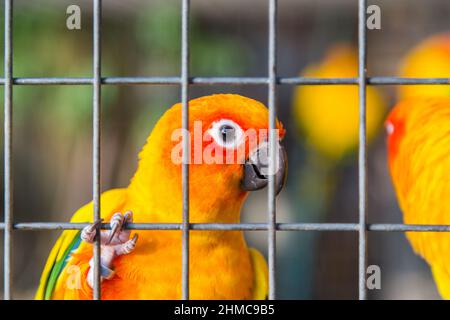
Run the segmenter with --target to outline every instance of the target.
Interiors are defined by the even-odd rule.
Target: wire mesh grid
[[[269,299],[276,299],[276,231],[343,231],[358,232],[359,252],[359,299],[366,300],[367,235],[370,231],[393,232],[450,232],[450,225],[367,224],[367,153],[366,130],[366,85],[397,85],[450,84],[450,78],[422,78],[368,77],[366,65],[366,16],[367,0],[358,0],[358,62],[359,70],[357,78],[327,78],[279,77],[277,71],[277,0],[268,0],[268,77],[191,77],[189,73],[189,18],[190,0],[181,0],[181,75],[177,77],[101,77],[101,32],[102,0],[93,0],[93,76],[88,78],[67,77],[57,78],[13,78],[13,0],[4,0],[4,78],[0,80],[0,85],[4,85],[4,222],[0,224],[0,228],[4,233],[4,300],[12,300],[12,249],[13,231],[18,230],[82,230],[88,223],[67,223],[53,222],[13,223],[13,189],[12,124],[13,104],[12,93],[14,85],[92,85],[93,143],[93,173],[92,180],[94,209],[92,214],[94,221],[101,217],[100,207],[101,183],[101,91],[102,85],[176,85],[181,87],[182,123],[185,134],[183,138],[183,150],[187,150],[189,146],[187,137],[189,119],[188,102],[190,85],[267,85],[269,116],[269,144],[270,160],[275,158],[277,99],[277,85],[356,85],[359,89],[359,131],[358,176],[359,223],[276,223],[275,175],[269,175],[268,192],[268,210],[266,223],[244,223],[230,224],[208,223],[189,223],[189,177],[188,152],[183,152],[182,177],[182,223],[128,223],[126,228],[134,230],[182,230],[182,299],[189,300],[189,230],[223,230],[268,231]],[[97,238],[94,247],[94,278],[93,299],[101,299],[100,258],[100,242]],[[110,229],[109,223],[103,223],[97,229]]]

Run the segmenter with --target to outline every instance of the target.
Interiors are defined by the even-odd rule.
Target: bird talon
[[[136,233],[133,237],[133,238],[127,241],[123,246],[123,250],[124,254],[128,254],[132,252],[135,249],[138,238],[138,234]]]
[[[126,223],[132,221],[132,211],[128,211],[124,213],[126,214],[119,213],[115,213],[110,220],[111,230],[108,235],[107,241],[104,243],[109,245],[116,235],[122,231]]]
[[[127,223],[132,222],[132,211],[126,211],[124,215],[124,217],[122,225],[122,231],[124,227]]]
[[[101,224],[103,221],[103,219],[100,219],[87,226],[82,230],[81,235],[81,239],[86,242],[91,243],[93,242],[97,233],[97,229]]]

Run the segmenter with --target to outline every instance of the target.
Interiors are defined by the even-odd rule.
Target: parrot
[[[450,193],[450,98],[444,97],[417,97],[401,101],[392,109],[385,122],[387,134],[387,156],[389,170],[400,207],[403,213],[403,219],[405,224],[435,225],[439,224],[450,225],[450,205],[448,201]],[[415,252],[426,260],[429,265],[439,292],[444,299],[450,299],[450,264],[448,260],[450,253],[450,234],[446,232],[406,232],[407,237]]]
[[[424,40],[411,49],[402,60],[399,70],[399,76],[407,78],[447,78],[450,73],[450,32],[435,34]],[[415,97],[450,97],[450,89],[448,85],[421,85],[419,86],[399,86],[397,92],[398,99],[401,101]]]
[[[298,86],[294,93],[293,102],[293,109],[294,119],[298,127],[306,138],[308,146],[325,158],[335,162],[340,160],[346,155],[355,150],[358,144],[358,119],[359,111],[358,88],[350,85],[311,85],[309,86]],[[348,78],[357,77],[358,73],[358,57],[356,48],[347,43],[336,43],[326,51],[325,56],[321,62],[307,66],[300,74],[305,77],[324,78],[335,78],[344,77]],[[367,87],[367,136],[369,141],[373,140],[381,126],[387,107],[383,94],[378,88]]]
[[[133,231],[126,228],[127,223],[182,223],[181,161],[182,149],[180,139],[182,103],[177,103],[167,110],[156,123],[139,155],[137,170],[126,188],[112,189],[101,194],[101,220],[93,221],[93,202],[83,205],[72,217],[71,223],[89,223],[83,230],[64,230],[50,253],[42,274],[35,299],[74,300],[93,299],[93,242],[97,234],[98,226],[105,220],[110,222],[111,230],[101,230],[99,237],[101,244],[101,299],[109,300],[162,299],[181,299],[181,248],[182,242],[180,230],[145,230]],[[276,120],[277,141],[275,142],[277,158],[274,172],[267,172],[268,150],[268,110],[261,102],[236,94],[213,94],[188,101],[189,115],[189,223],[239,223],[241,208],[249,192],[264,188],[268,183],[269,175],[274,174],[276,195],[283,189],[287,175],[287,155],[281,142],[286,132],[280,120]],[[191,230],[190,234],[189,261],[189,293],[191,299],[266,299],[268,292],[268,273],[265,258],[258,250],[248,247],[242,231],[210,230]],[[251,143],[248,132],[256,131],[255,143]],[[222,155],[226,155],[226,161],[220,161]]]
[[[298,156],[303,162],[296,172],[291,172],[290,184],[296,183],[295,187],[286,189],[301,216],[301,221],[320,222],[330,218],[337,197],[342,169],[354,160],[358,144],[359,103],[357,86],[349,85],[299,85],[294,92],[292,102],[293,121],[297,129],[296,136],[302,143],[302,148],[297,148],[290,153],[298,151]],[[353,44],[346,42],[336,42],[326,49],[322,57],[308,65],[300,72],[301,77],[314,78],[352,78],[358,76],[358,53],[356,48]],[[367,133],[368,141],[372,142],[382,128],[382,124],[387,110],[387,105],[384,94],[379,87],[367,87]],[[297,254],[303,265],[303,273],[315,273],[314,262],[317,258],[311,248],[318,245],[311,242],[319,242],[319,234],[310,234],[307,242],[303,236],[301,244],[302,249],[297,249]],[[313,290],[309,288],[309,292],[304,293],[305,299],[312,294]],[[302,290],[305,291],[306,285],[302,285]]]

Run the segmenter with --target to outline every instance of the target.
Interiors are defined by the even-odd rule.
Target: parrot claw
[[[114,214],[110,221],[111,229],[107,237],[107,239],[105,243],[106,245],[110,244],[115,237],[122,231],[126,223],[132,221],[132,213],[131,211],[127,211],[123,215],[119,212]]]
[[[122,249],[123,253],[121,254],[128,254],[132,252],[135,248],[138,238],[138,234],[136,233],[133,237],[133,238],[129,240],[122,245]]]
[[[117,231],[119,228],[117,224],[112,225],[111,223],[111,229],[108,235],[108,237],[105,243],[106,245],[110,244],[115,235],[116,235]]]
[[[86,242],[91,243],[93,243],[96,235],[97,233],[97,228],[102,224],[103,220],[104,219],[100,219],[89,225],[84,228],[83,229],[81,233],[81,239]]]

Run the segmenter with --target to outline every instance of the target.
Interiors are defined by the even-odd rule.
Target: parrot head
[[[387,136],[388,160],[391,170],[392,170],[395,159],[399,151],[400,145],[404,136],[405,132],[405,123],[407,119],[408,112],[405,106],[407,104],[399,104],[392,110],[385,121],[385,125]]]
[[[431,172],[430,168],[436,168],[439,163],[448,157],[447,145],[450,131],[448,126],[450,118],[450,98],[437,97],[435,98],[417,98],[404,100],[396,105],[391,111],[386,120],[385,125],[387,133],[387,139],[388,161],[390,172],[401,204],[411,191],[410,187],[417,184],[417,180],[419,176],[424,176],[424,171]]]
[[[406,205],[407,193],[408,195],[411,184],[410,177],[410,162],[408,158],[412,156],[412,154],[408,149],[411,145],[411,141],[405,141],[413,135],[409,134],[411,126],[418,126],[414,123],[417,118],[417,109],[416,107],[418,99],[414,101],[405,100],[399,103],[392,109],[385,121],[385,126],[387,137],[387,152],[388,164],[393,184],[396,192],[400,207],[404,209]]]
[[[274,174],[276,191],[277,195],[285,183],[287,168],[287,156],[280,142],[286,133],[280,122],[276,121],[276,158],[273,162],[274,166],[269,168],[268,119],[268,110],[262,103],[239,95],[229,94],[218,94],[189,100],[189,132],[184,132],[181,123],[181,115],[182,107],[180,103],[174,105],[159,120],[149,137],[146,145],[140,154],[139,166],[130,186],[138,188],[137,193],[148,203],[158,203],[159,207],[163,206],[167,209],[180,212],[181,198],[181,173],[183,149],[183,136],[189,136],[190,145],[189,164],[189,181],[190,221],[195,222],[236,222],[239,218],[240,208],[248,192],[261,189],[267,186],[269,175]]]

